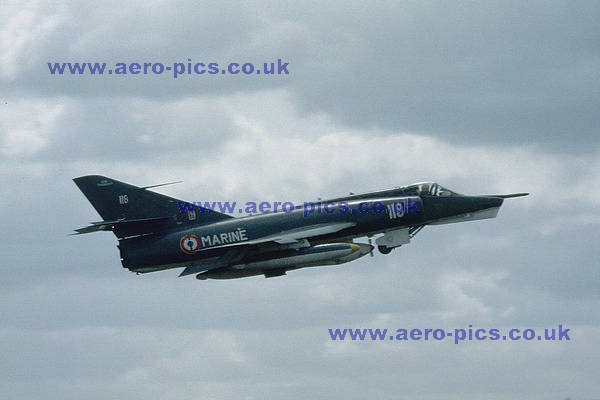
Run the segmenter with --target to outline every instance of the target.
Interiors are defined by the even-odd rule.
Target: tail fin
[[[180,204],[189,204],[179,200],[147,190],[148,188],[138,187],[102,176],[90,175],[72,179],[104,220],[94,223],[90,226],[76,230],[77,234],[106,230],[112,231],[119,238],[160,232],[174,228],[192,225],[208,224],[229,219],[234,217],[209,210],[190,207],[189,212],[182,212]],[[196,220],[196,208],[200,211]]]

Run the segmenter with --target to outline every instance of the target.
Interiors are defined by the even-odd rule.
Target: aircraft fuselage
[[[432,182],[350,196],[296,206],[292,210],[254,215],[237,218],[198,206],[182,210],[175,199],[101,176],[89,176],[74,179],[76,183],[105,220],[76,231],[82,233],[110,229],[118,238],[122,265],[134,272],[150,272],[180,267],[185,267],[181,275],[197,274],[198,279],[228,279],[263,274],[267,277],[283,275],[288,271],[305,267],[340,264],[355,260],[373,251],[373,245],[353,242],[358,238],[380,235],[375,242],[381,253],[387,254],[393,249],[409,243],[414,235],[425,226],[468,221],[495,217],[505,198],[522,196],[527,194],[487,196],[462,196]]]

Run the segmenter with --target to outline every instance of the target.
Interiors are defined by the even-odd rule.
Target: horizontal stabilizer
[[[101,231],[112,231],[116,230],[125,231],[136,232],[137,234],[146,233],[145,230],[148,230],[148,233],[152,232],[150,228],[155,227],[157,222],[170,220],[170,217],[157,217],[155,218],[149,218],[130,220],[120,219],[122,220],[92,222],[89,226],[74,230],[78,233],[71,234],[73,235],[89,233]]]

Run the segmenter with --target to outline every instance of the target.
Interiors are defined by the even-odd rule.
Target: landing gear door
[[[384,235],[376,239],[376,244],[381,247],[384,247],[390,249],[406,244],[410,244],[410,236],[408,228],[403,228],[384,233]]]

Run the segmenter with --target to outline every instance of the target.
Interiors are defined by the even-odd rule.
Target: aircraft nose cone
[[[504,199],[499,197],[487,197],[480,199],[479,204],[481,210],[484,210],[490,208],[500,207],[503,203]]]

